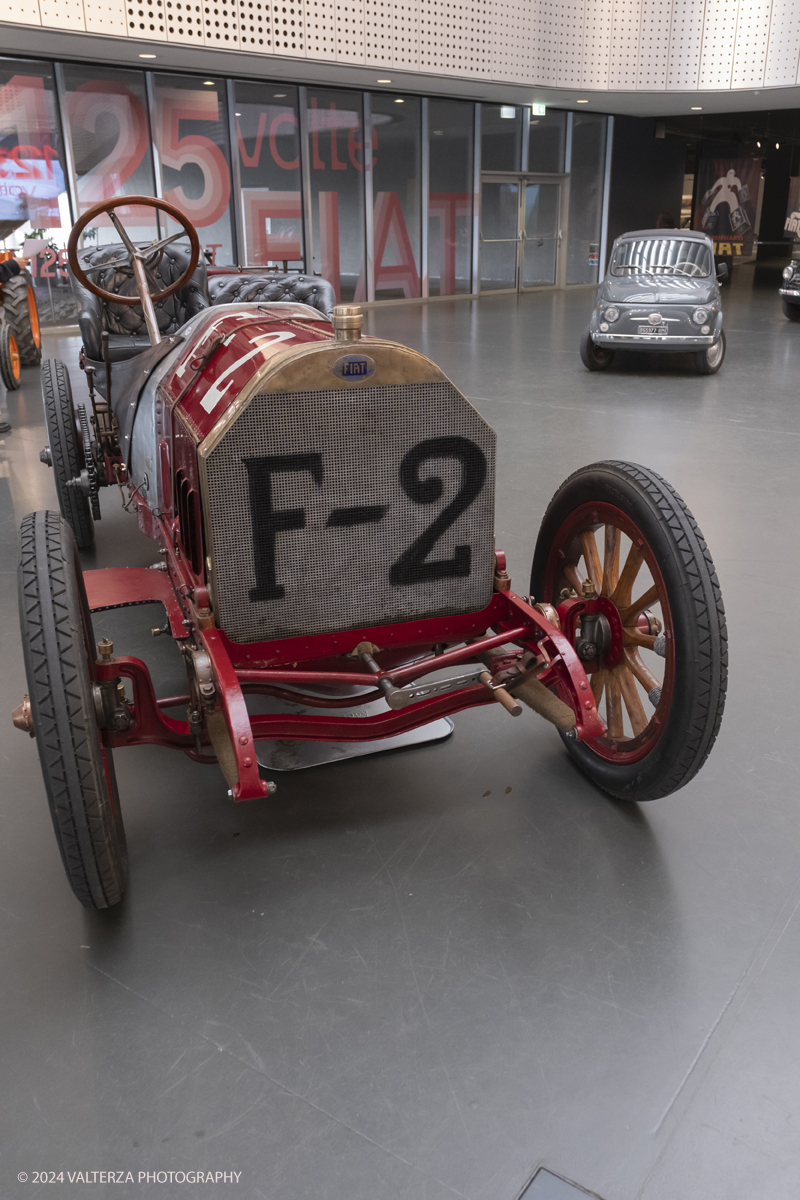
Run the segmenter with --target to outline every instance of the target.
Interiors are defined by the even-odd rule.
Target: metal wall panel
[[[613,90],[629,91],[636,90],[638,78],[638,58],[642,0],[615,0],[609,72],[609,88]]]
[[[203,14],[203,4],[198,0],[165,0],[165,15],[168,41],[180,44],[201,46],[205,44]],[[84,0],[88,20],[88,11],[91,0]],[[268,8],[268,3],[259,4],[259,7]]]
[[[558,38],[560,7],[559,0],[533,0],[531,15],[534,53],[533,58],[533,72],[534,82],[547,86],[557,86],[558,52]]]
[[[305,31],[307,58],[331,61],[336,59],[336,43],[335,0],[305,0]]]
[[[240,49],[239,33],[239,13],[237,0],[208,0],[203,5],[203,28],[205,44],[222,49]]]
[[[252,53],[268,53],[272,51],[272,33],[271,6],[267,0],[239,0],[239,24],[240,44],[242,49]]]
[[[764,80],[764,87],[794,86],[798,77],[798,69],[800,61],[800,5],[797,0],[772,0],[772,11]]]
[[[492,74],[495,79],[519,82],[532,82],[533,76],[530,48],[531,42],[532,19],[531,6],[523,0],[494,0],[492,16]]]
[[[167,41],[166,22],[166,13],[164,0],[152,0],[148,3],[135,0],[127,0],[125,8],[128,36],[147,41]],[[43,24],[47,23],[44,18],[48,0],[40,0],[43,14]]]
[[[585,8],[592,0],[562,0],[559,13],[558,59],[557,84],[562,87],[580,87],[582,78],[584,46],[584,24]]]
[[[703,38],[705,5],[704,0],[673,0],[667,78],[667,90],[674,91],[695,90],[698,85]]]
[[[391,66],[393,59],[392,33],[393,25],[392,0],[364,0],[364,27],[365,61],[368,65]]]
[[[392,31],[392,65],[398,69],[414,71],[419,70],[419,0],[393,0]]]
[[[38,0],[0,0],[0,22],[34,25],[42,25],[40,8]]]
[[[608,89],[614,9],[614,0],[592,0],[586,4],[583,55],[582,86],[586,88]]]
[[[342,0],[336,6],[336,61],[364,63],[365,59],[364,28],[364,0]]]
[[[706,0],[705,17],[698,86],[701,89],[728,89],[731,85],[739,0]],[[747,5],[751,0],[742,0],[742,5]]]
[[[639,63],[637,85],[639,90],[654,91],[665,90],[667,85],[672,15],[672,0],[642,0],[639,48]]]
[[[745,0],[740,5],[736,33],[732,78],[732,88],[760,88],[764,82],[772,9],[772,0]]]

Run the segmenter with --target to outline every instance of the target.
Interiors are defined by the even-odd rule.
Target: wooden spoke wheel
[[[589,744],[564,739],[570,754],[595,783],[619,799],[646,800],[666,795],[687,783],[701,767],[714,742],[722,716],[727,675],[727,636],[721,595],[711,557],[695,521],[677,493],[655,473],[629,463],[603,462],[576,471],[556,493],[543,519],[534,557],[531,590],[536,599],[558,606],[563,627],[583,659],[606,734]]]

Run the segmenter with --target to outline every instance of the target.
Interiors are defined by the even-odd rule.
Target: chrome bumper
[[[669,349],[673,348],[677,350],[706,347],[715,343],[719,340],[719,333],[707,335],[646,335],[599,333],[593,332],[591,336],[595,344],[602,346],[636,346],[652,349],[658,348]]]
[[[779,295],[789,297],[795,298],[800,300],[800,290],[797,289],[781,288],[779,290]]]

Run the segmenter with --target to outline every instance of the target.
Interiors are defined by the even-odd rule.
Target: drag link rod
[[[517,678],[508,682],[508,689],[511,694],[554,725],[561,733],[575,735],[576,719],[573,709],[554,694],[536,677],[536,669],[534,668]]]

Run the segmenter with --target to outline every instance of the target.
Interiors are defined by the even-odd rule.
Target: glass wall
[[[305,258],[303,239],[300,140],[297,89],[291,86],[236,81],[233,86],[234,102],[234,124],[240,183],[239,212],[243,241],[243,265],[301,269]]]
[[[512,171],[521,169],[521,162],[523,114],[522,108],[514,106],[481,104],[481,171]]]
[[[153,122],[164,198],[182,211],[197,228],[203,247],[210,252],[212,264],[227,265],[236,263],[231,210],[231,177],[229,159],[228,116],[224,80],[156,74],[153,78],[154,109]],[[178,231],[178,225],[169,218],[164,218],[167,235]]]
[[[147,107],[145,76],[143,72],[65,64],[63,70],[67,117],[76,181],[78,215],[97,203],[122,195],[153,195],[155,190]],[[148,241],[157,236],[155,210],[141,206],[120,208],[119,215],[134,241]],[[117,242],[119,237],[108,216],[100,216],[82,235],[82,245],[99,245]]]
[[[528,171],[540,173],[560,173],[564,171],[567,113],[562,111],[548,111],[545,115],[531,116],[530,120],[528,154]]]
[[[575,113],[573,120],[571,162],[571,184],[569,208],[569,226],[567,256],[567,284],[593,283],[598,279],[601,232],[607,117],[599,115]]]
[[[313,254],[311,268],[332,283],[338,300],[366,300],[365,212],[362,93],[308,88],[307,118]]]
[[[373,154],[373,228],[375,299],[420,297],[421,293],[420,276],[421,250],[421,102],[418,97],[380,94],[370,96]]]
[[[32,233],[50,243],[31,269],[49,293],[66,282],[66,244],[73,219],[98,202],[121,196],[162,194],[194,223],[210,266],[313,272],[330,280],[340,301],[466,295],[512,287],[519,271],[517,241],[535,238],[538,257],[529,249],[522,271],[522,284],[534,286],[552,276],[550,257],[556,190],[520,193],[519,172],[559,176],[569,164],[570,198],[565,251],[567,284],[596,282],[601,234],[607,118],[599,115],[552,111],[536,116],[520,105],[480,104],[480,143],[476,146],[474,102],[234,79],[92,65],[0,58],[0,241],[3,249],[18,251]],[[146,208],[130,206],[119,211],[135,241],[177,231],[174,223]],[[118,236],[106,217],[100,217],[83,234],[83,245],[116,243]],[[480,235],[475,204],[476,170],[516,175],[485,182]],[[364,161],[364,113],[370,113],[371,164]],[[473,255],[480,242],[482,281],[475,277]],[[565,156],[569,121],[572,125],[570,165]]]
[[[471,251],[472,245],[474,104],[432,98],[429,102],[429,155],[428,257],[429,292],[430,296],[471,293]]]

